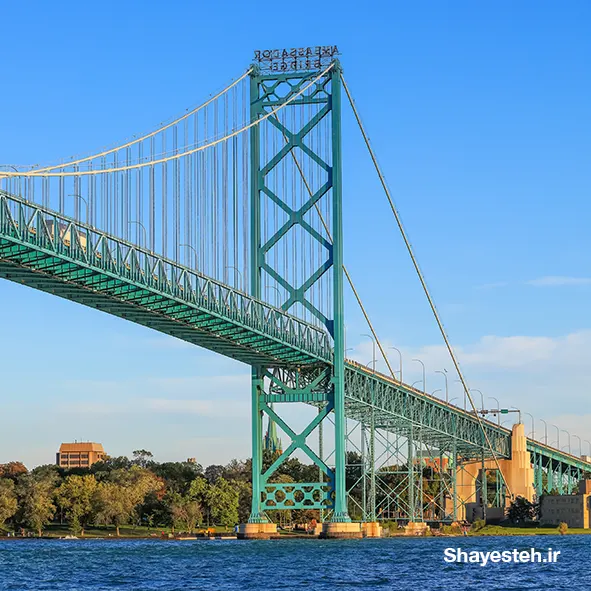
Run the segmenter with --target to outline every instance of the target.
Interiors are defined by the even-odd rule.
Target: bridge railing
[[[510,457],[510,431],[482,418],[482,427],[474,414],[414,388],[380,372],[375,372],[363,365],[351,360],[347,360],[348,368],[354,373],[346,378],[348,395],[357,396],[364,402],[402,419],[406,430],[411,423],[417,431],[422,431],[424,436],[439,445],[451,446],[454,440],[459,453],[479,451],[487,453],[488,447],[482,432],[484,428],[496,454],[502,457]]]
[[[181,303],[192,304],[224,319],[230,319],[250,329],[274,338],[325,362],[332,360],[332,347],[329,335],[322,329],[297,318],[230,286],[143,248],[37,204],[29,202],[10,194],[0,192],[0,234],[15,242],[102,272],[113,277],[114,280],[123,279],[157,294],[164,295]]]

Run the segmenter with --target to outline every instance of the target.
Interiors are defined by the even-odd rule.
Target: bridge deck
[[[89,306],[155,329],[251,365],[304,367],[325,366],[332,362],[331,342],[325,331],[233,288],[156,254],[53,211],[5,193],[0,193],[0,276]],[[346,412],[348,417],[367,423],[372,419],[376,427],[420,441],[433,450],[457,451],[460,457],[476,457],[490,454],[477,419],[473,414],[348,360],[345,375]],[[482,418],[482,423],[498,457],[510,457],[510,431]],[[528,445],[538,453],[591,471],[591,465],[571,455],[530,440]]]

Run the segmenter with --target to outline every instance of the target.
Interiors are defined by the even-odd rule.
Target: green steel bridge
[[[268,510],[303,508],[321,509],[329,520],[347,522],[354,513],[365,519],[454,520],[457,516],[456,474],[465,461],[511,458],[511,430],[344,357],[344,280],[342,251],[341,100],[342,71],[337,61],[324,55],[302,69],[272,72],[273,61],[262,59],[221,93],[158,130],[97,154],[42,168],[0,171],[0,277],[112,314],[245,363],[252,368],[253,523],[265,522]],[[538,496],[550,491],[571,492],[591,466],[583,459],[528,438]],[[318,482],[274,483],[274,472],[298,449],[319,468]],[[267,470],[263,470],[262,429],[264,414],[292,440]],[[479,483],[481,497],[502,506],[507,492],[501,474]],[[300,433],[289,423],[288,402],[314,406],[314,417]],[[425,467],[438,485],[436,493],[425,494]]]

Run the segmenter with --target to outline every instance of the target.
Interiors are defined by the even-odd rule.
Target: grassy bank
[[[477,531],[472,531],[468,532],[468,536],[514,536],[518,535],[522,536],[537,535],[556,535],[559,533],[557,527],[520,527],[510,526],[488,525]],[[591,534],[591,529],[575,528],[569,528],[564,535],[579,534]]]

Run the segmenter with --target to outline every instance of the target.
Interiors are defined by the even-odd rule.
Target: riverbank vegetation
[[[200,464],[188,462],[155,462],[151,453],[145,450],[136,450],[131,459],[124,457],[108,458],[87,468],[63,469],[53,465],[40,466],[30,471],[19,461],[0,465],[0,531],[42,535],[45,530],[60,534],[65,527],[76,536],[85,536],[92,528],[92,536],[129,535],[129,525],[139,535],[148,535],[157,530],[165,533],[177,531],[192,532],[199,528],[220,527],[225,530],[248,519],[251,507],[250,461],[232,461],[227,466],[211,465],[204,469]],[[298,459],[289,459],[274,476],[273,482],[315,481],[318,477],[318,468],[302,464]],[[281,524],[295,520],[307,521],[318,516],[317,511],[294,511],[268,512],[271,518]],[[271,466],[273,456],[266,454],[265,465]]]

